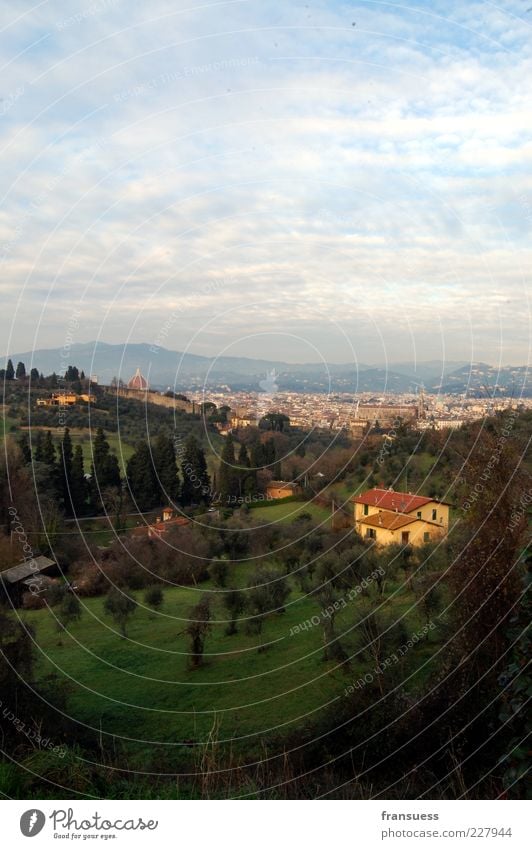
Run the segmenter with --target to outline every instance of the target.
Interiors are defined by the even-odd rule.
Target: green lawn
[[[146,746],[148,741],[177,743],[188,740],[205,740],[215,720],[219,723],[219,741],[235,738],[234,747],[242,746],[248,752],[259,751],[262,737],[282,732],[318,716],[321,709],[342,697],[345,686],[370,667],[370,661],[355,660],[349,670],[340,670],[322,660],[322,628],[320,624],[290,635],[290,629],[320,613],[318,602],[293,591],[284,614],[271,615],[265,622],[262,637],[247,635],[241,626],[237,635],[229,637],[224,634],[226,616],[221,600],[221,592],[208,583],[198,588],[167,588],[163,605],[157,614],[139,606],[130,623],[126,640],[114,632],[114,624],[103,612],[103,598],[83,599],[84,613],[61,644],[52,614],[45,610],[26,612],[24,616],[36,629],[39,680],[55,672],[68,684],[68,711],[81,722]],[[206,664],[197,671],[187,669],[187,637],[183,632],[190,609],[204,591],[213,592],[213,626],[206,642]],[[338,632],[353,625],[356,599],[337,615]],[[414,600],[407,593],[392,601],[395,617],[407,610]],[[240,563],[230,581],[246,583],[252,566]],[[353,630],[342,640],[348,651],[354,652],[359,644]],[[419,617],[409,612],[409,628],[418,628]],[[430,654],[435,646],[428,642],[422,649]],[[132,751],[140,744],[128,743]],[[261,641],[266,649],[258,651]]]
[[[295,520],[303,513],[310,514],[312,518],[321,523],[330,520],[331,512],[328,508],[307,501],[299,502],[292,501],[278,504],[271,503],[266,506],[254,508],[249,514],[254,524],[259,525],[275,522],[291,522]]]

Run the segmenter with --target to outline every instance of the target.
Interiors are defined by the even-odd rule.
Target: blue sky
[[[0,227],[3,303],[9,306],[0,316],[4,352],[63,345],[65,341],[154,342],[171,316],[165,347],[211,355],[220,353],[305,361],[314,360],[374,362],[441,358],[522,364],[529,360],[532,199],[532,0],[496,2],[353,3],[268,1],[127,3],[120,1],[12,3],[0,8],[1,49],[0,142],[2,153]]]

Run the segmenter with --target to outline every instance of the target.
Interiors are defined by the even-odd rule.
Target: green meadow
[[[120,636],[113,621],[103,611],[103,598],[82,599],[83,618],[69,627],[69,633],[59,633],[52,609],[24,612],[24,618],[36,629],[37,675],[42,682],[55,672],[65,689],[67,712],[80,722],[122,739],[127,748],[141,748],[152,743],[176,744],[205,741],[214,727],[219,742],[231,740],[234,747],[257,752],[264,737],[276,736],[319,717],[321,711],[344,697],[344,688],[373,666],[369,657],[357,654],[345,668],[322,660],[323,629],[320,624],[296,628],[321,613],[318,602],[293,588],[284,613],[268,615],[260,636],[245,633],[245,622],[240,622],[237,635],[225,635],[227,614],[221,600],[223,591],[208,583],[196,588],[169,587],[165,590],[163,606],[156,613],[144,606],[142,593],[135,594],[139,605],[128,625],[126,640]],[[191,671],[188,661],[188,638],[184,631],[191,609],[204,591],[212,594],[212,629],[206,639],[204,665]],[[404,616],[408,634],[422,626],[413,595],[396,585],[386,587],[391,596],[383,608],[395,618]],[[356,606],[362,603],[359,598],[349,602],[336,618],[337,632],[349,654],[356,654],[361,644],[353,624],[356,619]],[[432,634],[412,652],[416,668],[429,659],[437,644]],[[230,581],[233,585],[246,585],[253,567],[249,562],[232,566]],[[417,681],[429,674],[429,663],[419,673]]]

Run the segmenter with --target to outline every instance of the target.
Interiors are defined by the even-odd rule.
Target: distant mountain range
[[[114,376],[127,382],[139,367],[153,388],[164,389],[170,387],[176,391],[227,386],[234,390],[265,391],[260,385],[269,374],[268,380],[280,390],[308,392],[371,392],[376,394],[416,392],[422,384],[428,393],[486,395],[507,395],[531,397],[532,384],[527,366],[509,366],[498,369],[485,363],[467,363],[463,361],[392,362],[386,365],[348,364],[290,364],[282,361],[235,357],[212,358],[160,348],[154,349],[145,343],[113,344],[91,342],[72,345],[68,352],[58,348],[10,354],[15,366],[19,360],[25,363],[27,371],[33,366],[45,374],[64,373],[68,365],[74,365],[87,374],[95,374],[101,384],[110,383]]]

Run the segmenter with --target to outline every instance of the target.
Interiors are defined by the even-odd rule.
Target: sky
[[[91,341],[143,342],[204,355],[238,355],[290,361],[379,363],[437,359],[524,365],[529,362],[532,201],[532,0],[400,3],[268,0],[129,2],[110,0],[29,3],[15,0],[0,6],[0,190],[1,336],[3,354]]]

